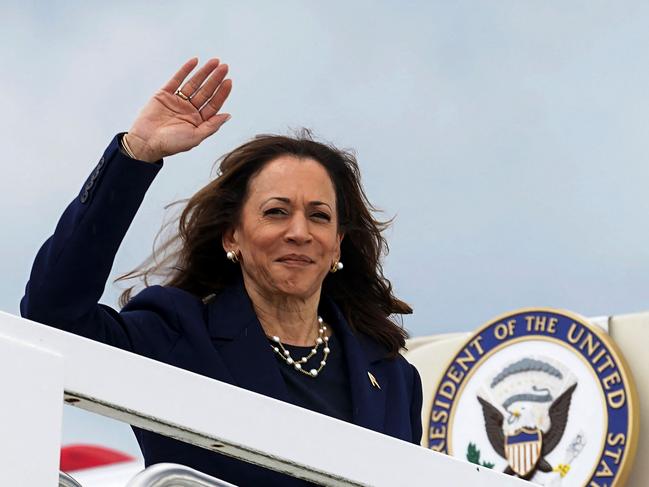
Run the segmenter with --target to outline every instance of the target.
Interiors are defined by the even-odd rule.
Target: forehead
[[[290,155],[283,155],[267,163],[262,170],[250,180],[248,191],[248,200],[254,200],[273,197],[284,197],[292,199],[303,199],[307,202],[312,201],[321,201],[333,205],[335,201],[335,192],[332,180],[324,167],[317,161],[311,158],[300,158]]]

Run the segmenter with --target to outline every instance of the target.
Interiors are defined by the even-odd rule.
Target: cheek
[[[272,250],[273,244],[272,240],[263,238],[263,236],[257,236],[255,238],[248,240],[246,248],[246,252],[252,260],[254,262],[261,262],[267,259],[269,254]]]
[[[245,233],[245,237],[241,242],[241,249],[245,256],[247,255],[248,259],[255,263],[260,264],[269,259],[276,253],[276,249],[281,242],[281,238],[278,237],[272,228],[266,228],[262,226],[256,226],[255,228],[247,229]]]

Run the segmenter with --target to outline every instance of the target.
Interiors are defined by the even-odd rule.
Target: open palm
[[[217,58],[207,61],[188,81],[184,80],[198,64],[198,60],[194,58],[185,63],[179,70],[149,101],[143,108],[126,136],[129,147],[138,159],[152,162],[177,153],[189,150],[198,145],[206,138],[214,133],[230,118],[229,114],[219,113],[232,88],[231,80],[225,79],[228,69],[227,64],[221,64]]]

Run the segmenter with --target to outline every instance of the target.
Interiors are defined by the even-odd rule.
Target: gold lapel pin
[[[367,374],[372,385],[373,386],[379,389],[381,389],[381,388],[378,382],[373,374],[371,374],[368,370]]]

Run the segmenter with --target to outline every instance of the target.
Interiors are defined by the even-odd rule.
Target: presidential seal
[[[466,341],[444,372],[434,395],[428,434],[428,448],[546,486],[585,487],[621,487],[632,466],[638,434],[638,409],[635,388],[626,362],[610,337],[602,330],[576,314],[550,309],[525,309],[502,316],[482,327]]]

